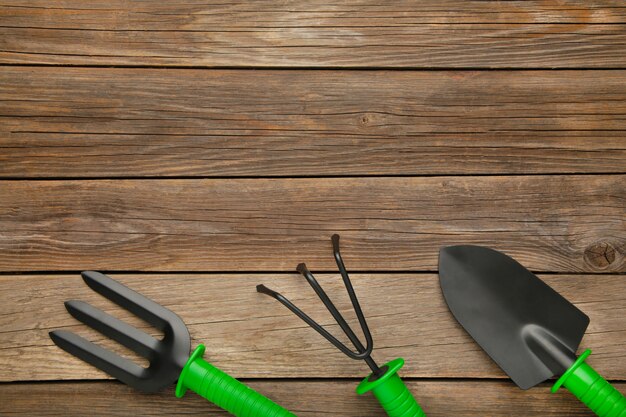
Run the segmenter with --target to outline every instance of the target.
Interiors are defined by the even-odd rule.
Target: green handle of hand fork
[[[586,350],[562,376],[557,381],[554,385],[551,390],[554,393],[563,385],[596,414],[601,417],[626,417],[626,398],[590,366],[585,363],[585,359],[591,354],[591,350]]]
[[[188,388],[223,409],[238,417],[296,417],[295,415],[275,403],[202,359],[205,349],[204,345],[199,345],[191,355],[181,373],[177,384],[175,393],[178,398],[182,397]]]

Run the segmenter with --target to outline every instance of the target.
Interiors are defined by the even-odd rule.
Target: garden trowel
[[[465,245],[446,247],[440,251],[439,266],[440,284],[446,301],[453,315],[474,339],[520,388],[527,389],[540,383],[553,376],[560,376],[552,388],[553,393],[563,385],[600,417],[626,417],[626,399],[584,361],[591,352],[587,350],[577,358],[575,354],[589,323],[589,317],[515,260],[500,252],[486,247]]]

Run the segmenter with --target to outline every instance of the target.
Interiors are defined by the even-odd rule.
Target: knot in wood
[[[616,249],[613,244],[607,241],[598,241],[589,246],[585,249],[584,256],[585,261],[593,268],[599,270],[605,270],[611,267],[615,263],[617,258],[618,258]]]

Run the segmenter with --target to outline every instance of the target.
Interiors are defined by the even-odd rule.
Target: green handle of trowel
[[[403,358],[398,358],[383,366],[381,369],[386,369],[385,373],[380,377],[371,381],[372,375],[365,378],[359,385],[355,391],[360,395],[371,390],[389,417],[425,417],[424,413],[400,377],[398,376],[397,371],[403,366],[404,362]]]
[[[591,350],[586,350],[562,376],[558,380],[552,388],[552,392],[555,392],[563,385],[596,414],[601,417],[626,417],[626,398],[616,389],[584,361],[591,354]]]
[[[199,345],[189,358],[179,377],[175,393],[178,398],[182,397],[188,388],[223,409],[238,417],[296,417],[295,415],[275,403],[202,359],[205,349],[204,345]]]

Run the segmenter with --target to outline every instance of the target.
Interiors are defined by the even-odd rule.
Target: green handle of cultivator
[[[381,367],[387,371],[380,377],[374,380],[370,380],[372,375],[365,378],[359,385],[355,391],[359,394],[363,394],[371,390],[389,417],[425,417],[425,414],[418,404],[409,390],[397,373],[404,363],[403,358],[398,358]]]

